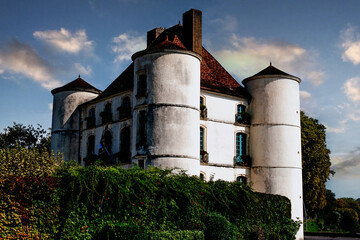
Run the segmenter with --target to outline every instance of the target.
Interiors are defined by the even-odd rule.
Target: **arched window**
[[[247,178],[244,176],[238,176],[236,179],[237,182],[240,182],[246,184],[247,182]]]
[[[95,137],[94,135],[90,135],[88,138],[87,145],[87,157],[91,157],[91,156],[95,155]]]
[[[111,155],[112,145],[112,135],[110,131],[106,131],[104,135],[104,146],[110,155]]]
[[[105,107],[104,111],[100,113],[100,115],[102,118],[103,125],[104,124],[112,121],[112,110],[111,103],[107,103],[105,106]]]
[[[206,180],[206,174],[204,172],[200,172],[200,179],[204,181]]]
[[[121,107],[118,108],[119,112],[120,119],[123,119],[131,116],[131,107],[130,96],[129,98],[128,96],[123,98]]]
[[[236,136],[236,164],[240,165],[244,164],[244,158],[247,154],[247,135],[244,133],[237,133]]]
[[[119,160],[124,163],[129,163],[131,160],[130,141],[130,127],[126,127],[122,129],[120,135],[120,153]]]

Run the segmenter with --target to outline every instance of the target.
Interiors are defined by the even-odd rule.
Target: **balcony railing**
[[[205,105],[201,105],[200,108],[200,118],[202,119],[206,119],[207,117],[207,107]]]
[[[112,122],[112,113],[110,112],[101,112],[100,115],[102,118],[102,124],[103,124],[107,123]]]
[[[130,118],[132,116],[131,112],[131,108],[127,108],[122,106],[116,109],[119,111],[119,120],[126,119],[126,118]]]
[[[86,128],[91,128],[95,127],[95,117],[87,117],[85,118],[86,124]]]
[[[200,153],[200,162],[207,163],[209,162],[209,156],[208,152],[207,152],[203,150],[201,150]]]
[[[248,112],[242,112],[235,115],[235,122],[241,124],[250,124],[251,116]]]
[[[234,161],[235,165],[240,166],[246,167],[250,167],[251,165],[251,157],[248,155],[239,155],[241,156],[236,156],[234,157]]]

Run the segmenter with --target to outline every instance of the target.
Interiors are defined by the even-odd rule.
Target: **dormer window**
[[[136,97],[145,97],[147,89],[147,77],[145,73],[143,72],[138,74],[137,88],[137,92]]]
[[[86,123],[86,127],[89,128],[95,127],[95,108],[91,108],[90,110],[89,108],[88,115],[85,119]]]
[[[200,118],[202,119],[206,119],[207,117],[207,109],[205,101],[205,97],[201,96],[200,97]]]
[[[105,106],[105,107],[104,111],[100,113],[100,115],[102,118],[102,122],[103,124],[108,123],[112,121],[112,112],[111,103],[107,103]]]
[[[245,124],[250,124],[250,115],[246,110],[246,106],[242,104],[238,104],[237,107],[237,112],[235,116],[235,121],[236,123]]]

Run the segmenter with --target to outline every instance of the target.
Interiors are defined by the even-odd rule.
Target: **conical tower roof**
[[[242,83],[244,84],[249,81],[252,80],[262,78],[272,78],[276,77],[283,78],[292,79],[299,82],[300,84],[301,80],[301,79],[295,76],[294,76],[282,71],[275,67],[270,63],[270,65],[266,68],[254,75],[250,77],[243,80]]]
[[[79,77],[73,81],[61,87],[56,88],[51,91],[51,93],[54,95],[56,93],[64,91],[82,91],[96,93],[98,94],[102,92],[101,91],[91,85],[81,78],[79,74]]]

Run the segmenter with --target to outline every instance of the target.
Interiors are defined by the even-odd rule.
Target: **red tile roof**
[[[246,90],[230,75],[212,55],[203,47],[202,53],[201,72],[201,89],[225,94],[240,97],[249,98],[250,96]]]
[[[80,79],[80,74],[79,77],[73,81],[61,87],[53,89],[51,92],[53,94],[64,91],[81,91],[97,93],[101,93],[101,91],[91,85],[81,78]]]
[[[184,45],[177,36],[175,33],[173,40],[171,42],[168,37],[168,35],[166,39],[160,42],[155,42],[155,41],[153,42],[157,44],[156,45],[152,44],[147,48],[148,50],[157,49],[173,49],[182,50],[186,50],[186,48]]]

